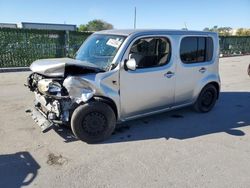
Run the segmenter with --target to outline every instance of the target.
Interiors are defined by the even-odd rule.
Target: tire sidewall
[[[86,142],[89,143],[94,143],[102,141],[109,137],[111,135],[115,128],[116,122],[116,118],[114,112],[110,106],[105,103],[101,102],[90,102],[82,105],[81,105],[75,109],[72,115],[71,122],[71,128],[75,136],[81,140]],[[100,113],[104,115],[107,121],[107,127],[103,133],[97,136],[92,136],[85,132],[82,126],[82,122],[83,122],[85,116],[92,112],[96,112]]]
[[[195,104],[195,106],[194,106],[196,111],[203,112],[203,113],[211,111],[215,104],[218,96],[218,92],[216,88],[212,84],[208,84],[210,85],[205,86],[200,93],[198,98]],[[209,92],[207,91],[213,92],[213,99],[210,106],[208,107],[203,106],[202,102],[202,98],[206,92]]]

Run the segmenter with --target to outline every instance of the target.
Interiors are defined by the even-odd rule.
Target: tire
[[[95,143],[103,141],[109,137],[111,135],[115,128],[116,124],[116,118],[114,112],[110,106],[102,102],[90,102],[85,104],[81,105],[75,109],[72,115],[71,122],[71,128],[75,136],[79,139],[83,141],[92,144],[90,143]]]
[[[250,65],[249,63],[247,71],[249,77],[250,75]]]
[[[200,93],[198,98],[194,105],[194,107],[195,111],[203,113],[209,112],[214,106],[216,102],[218,96],[218,92],[214,85],[210,84],[206,86],[205,86]]]

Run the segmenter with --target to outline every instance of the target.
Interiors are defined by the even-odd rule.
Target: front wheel
[[[194,107],[195,111],[205,113],[205,112],[209,112],[214,106],[216,102],[218,95],[217,89],[216,89],[214,85],[210,84],[206,86],[202,89],[202,90],[196,102],[195,101]]]
[[[95,143],[103,141],[111,135],[115,128],[116,122],[116,118],[114,112],[110,106],[104,103],[100,102],[92,102],[84,104],[76,108],[72,115],[71,122],[71,128],[75,136],[79,139],[85,142],[90,143]]]

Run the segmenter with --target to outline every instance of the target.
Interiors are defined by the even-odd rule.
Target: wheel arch
[[[211,85],[215,86],[216,89],[218,94],[217,99],[219,98],[220,88],[220,80],[219,75],[210,75],[210,76],[203,79],[202,79],[194,91],[194,101],[196,101],[199,95],[203,88],[210,84],[213,84]]]
[[[215,86],[215,87],[217,91],[217,95],[218,93],[217,98],[218,99],[219,98],[220,90],[220,86],[218,82],[213,81],[211,82],[210,82],[203,87],[203,88],[210,84],[213,84],[211,85]]]
[[[115,114],[116,118],[117,120],[118,118],[118,110],[116,105],[114,101],[111,99],[107,97],[101,96],[94,96],[91,100],[97,101],[105,103],[111,107]]]

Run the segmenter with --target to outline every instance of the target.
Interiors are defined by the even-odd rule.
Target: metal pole
[[[135,6],[134,13],[134,29],[136,29],[136,8]]]

